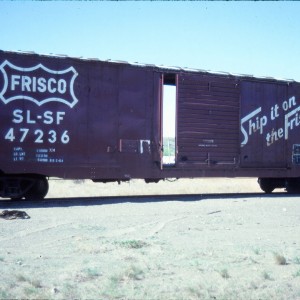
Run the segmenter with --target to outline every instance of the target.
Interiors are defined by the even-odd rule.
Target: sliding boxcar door
[[[238,162],[239,152],[239,88],[238,83],[235,78],[223,75],[199,74],[183,74],[179,76],[178,85],[178,109],[177,120],[178,166],[188,168],[212,168],[210,167],[230,168],[234,167]]]

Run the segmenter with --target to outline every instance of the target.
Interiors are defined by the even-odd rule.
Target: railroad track
[[[43,207],[55,207],[76,206],[105,205],[123,203],[131,202],[134,203],[159,202],[172,201],[183,201],[181,202],[212,200],[215,199],[221,200],[232,199],[241,200],[255,198],[270,198],[284,197],[289,198],[300,197],[300,194],[288,194],[284,192],[280,192],[269,194],[259,193],[232,193],[210,194],[184,194],[162,195],[145,195],[123,196],[112,196],[90,197],[80,197],[58,198],[48,198],[41,200],[10,200],[6,199],[0,200],[0,208],[20,208]]]

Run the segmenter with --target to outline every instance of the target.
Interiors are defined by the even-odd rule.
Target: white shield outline
[[[6,104],[12,101],[21,99],[22,100],[27,100],[31,101],[35,103],[39,106],[43,105],[45,103],[52,102],[60,102],[65,104],[73,108],[78,101],[74,93],[74,82],[78,74],[74,67],[72,66],[64,70],[60,71],[55,71],[50,69],[46,67],[41,63],[33,67],[27,68],[18,67],[11,63],[6,59],[0,66],[0,70],[4,77],[4,83],[3,88],[0,94],[0,99]],[[8,79],[7,74],[4,68],[6,65],[13,69],[22,72],[31,72],[36,70],[40,68],[47,72],[51,74],[65,74],[69,72],[73,72],[74,73],[71,79],[70,84],[70,93],[74,101],[71,103],[66,100],[62,98],[56,97],[47,98],[40,101],[32,97],[28,96],[19,95],[11,97],[7,99],[3,96],[7,90],[8,86]]]

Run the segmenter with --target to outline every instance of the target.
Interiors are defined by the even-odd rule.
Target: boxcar
[[[133,178],[144,179],[147,183],[169,178],[224,177],[257,177],[262,190],[269,193],[278,187],[293,191],[298,189],[300,178],[300,83],[290,80],[276,80],[272,78],[258,78],[246,75],[236,75],[181,68],[171,68],[116,61],[102,61],[95,59],[72,58],[65,56],[40,55],[32,53],[0,51],[0,197],[35,199],[44,198],[48,192],[48,177],[58,177],[66,179],[90,179],[96,182],[127,181]],[[172,162],[164,163],[163,155],[164,151],[163,116],[167,109],[164,88],[170,85],[174,91],[175,114],[174,119],[174,153]]]

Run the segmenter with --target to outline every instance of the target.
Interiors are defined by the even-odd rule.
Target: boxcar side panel
[[[262,169],[278,169],[286,170],[286,177],[299,176],[299,154],[300,134],[300,120],[299,116],[300,106],[300,88],[299,83],[287,82],[265,82],[262,80],[244,80],[242,83],[241,94],[242,98],[241,113],[241,168],[257,169],[257,173],[264,174]]]
[[[220,168],[224,169],[237,167],[239,159],[239,92],[239,85],[237,79],[233,77],[209,75],[203,74],[184,74],[179,76],[178,91],[178,107],[177,132],[178,156],[177,154],[178,167],[183,168],[205,169],[210,168]]]
[[[284,135],[284,117],[285,113],[282,108],[282,104],[292,98],[288,96],[288,85],[283,83],[273,82],[241,81],[241,133],[241,167],[260,168],[287,168],[287,140]],[[291,106],[295,106],[297,103],[290,103]]]
[[[27,54],[20,54],[0,52],[0,117],[2,121],[0,126],[1,142],[0,162],[2,171],[10,173],[40,173],[51,176],[63,176],[68,172],[68,168],[73,168],[76,161],[76,168],[81,165],[85,165],[88,154],[87,147],[87,120],[88,78],[84,65],[78,61],[67,58],[56,58]],[[82,176],[88,175],[82,172]]]
[[[291,83],[288,88],[288,103],[294,104],[296,105],[289,105],[282,103],[281,105],[284,112],[284,136],[288,141],[287,146],[286,155],[287,165],[289,169],[291,169],[293,176],[297,176],[300,177],[300,83]],[[285,111],[284,111],[284,107],[292,106]]]
[[[142,178],[149,174],[152,152],[151,153],[152,125],[153,87],[153,73],[147,69],[139,68],[127,65],[118,65],[120,66],[104,67],[102,76],[97,78],[99,81],[99,86],[91,98],[89,108],[89,127],[93,129],[89,134],[90,156],[93,166],[91,173],[91,178],[96,179],[119,179]],[[92,87],[97,86],[93,84]]]
[[[0,169],[6,173],[35,173],[66,178],[119,179],[142,178],[147,176],[153,160],[152,142],[153,128],[153,101],[154,95],[153,82],[154,78],[152,70],[123,64],[59,57],[40,56],[35,54],[13,53],[0,51],[0,115],[1,121],[0,132],[1,136]]]

